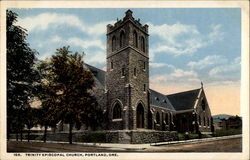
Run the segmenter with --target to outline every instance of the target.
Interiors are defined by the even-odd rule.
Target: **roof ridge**
[[[148,88],[151,90],[155,92],[164,96],[166,96],[166,95],[155,90]]]
[[[186,90],[188,91],[179,92],[171,94],[165,95],[167,96],[178,95],[179,94],[186,93],[198,90],[201,90],[203,88],[196,88],[198,89]]]
[[[87,65],[87,68],[89,66],[95,69],[97,69],[106,73],[107,72],[102,69],[96,67],[92,65],[85,63],[83,64]]]

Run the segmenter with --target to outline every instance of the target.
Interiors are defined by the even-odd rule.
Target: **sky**
[[[223,114],[240,115],[240,85],[241,63],[241,10],[238,8],[154,8],[130,8],[133,12],[133,17],[140,20],[141,24],[148,24],[149,28],[149,44],[150,88],[154,89],[164,94],[169,94],[200,88],[202,81],[212,114]],[[10,9],[18,14],[18,22],[15,24],[21,26],[27,30],[28,35],[27,40],[31,48],[39,52],[38,59],[44,59],[48,58],[55,53],[56,49],[65,46],[70,46],[71,52],[85,52],[84,62],[105,70],[106,68],[106,25],[115,23],[118,19],[122,19],[125,15],[125,11],[129,8],[72,8],[48,9],[44,8],[40,9],[35,9]]]

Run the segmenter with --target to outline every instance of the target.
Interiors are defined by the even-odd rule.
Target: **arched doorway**
[[[113,119],[121,119],[122,118],[121,111],[121,107],[119,103],[116,103],[113,109]]]
[[[136,113],[137,120],[136,118],[137,122],[136,125],[137,123],[137,128],[144,128],[144,108],[140,102],[137,107],[137,111],[136,109],[137,115]]]
[[[184,133],[185,132],[189,131],[188,120],[186,117],[182,117],[181,120],[180,128],[180,132]]]

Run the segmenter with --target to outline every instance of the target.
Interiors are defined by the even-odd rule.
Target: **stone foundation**
[[[161,142],[172,141],[176,139],[177,132],[173,131],[166,131],[146,130],[116,130],[112,131],[89,131],[83,132],[73,133],[73,141],[76,142],[81,142],[110,143],[114,143],[133,144],[152,143]],[[68,141],[68,133],[55,133],[53,134],[48,134],[47,136],[47,140],[56,141]]]
[[[106,141],[112,143],[129,143],[133,144],[150,143],[160,142],[173,141],[176,137],[176,135],[177,133],[173,131],[165,131],[147,130],[120,130],[116,131],[112,131],[106,132]]]

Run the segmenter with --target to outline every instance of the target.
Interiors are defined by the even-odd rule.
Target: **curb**
[[[187,140],[177,141],[163,142],[155,143],[151,143],[150,146],[154,146],[169,145],[173,145],[186,144],[190,144],[203,142],[207,142],[219,140],[223,140],[227,139],[238,138],[242,137],[242,134],[240,134],[238,135],[225,136],[219,137],[206,138],[200,139],[195,139]]]

